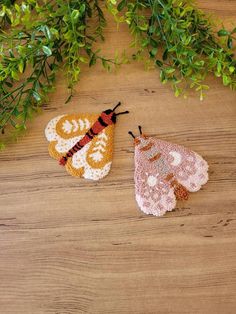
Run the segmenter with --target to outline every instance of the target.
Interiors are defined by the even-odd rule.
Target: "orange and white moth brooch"
[[[58,159],[60,164],[64,166],[69,174],[79,177],[83,177],[87,179],[98,180],[104,177],[108,174],[111,167],[112,160],[114,128],[116,121],[118,115],[128,113],[128,111],[117,113],[115,113],[115,109],[121,104],[119,103],[112,109],[104,110],[101,114],[77,114],[61,115],[52,119],[48,124],[45,130],[46,137],[49,142],[49,153],[54,159]]]
[[[136,200],[141,210],[145,213],[157,216],[161,216],[175,208],[176,204],[176,200],[187,200],[189,193],[198,191],[202,185],[206,184],[208,180],[208,164],[200,155],[182,146],[174,144],[152,137],[143,135],[141,127],[139,126],[140,135],[135,137],[132,132],[128,133],[134,138],[135,150],[135,173],[134,175]]]

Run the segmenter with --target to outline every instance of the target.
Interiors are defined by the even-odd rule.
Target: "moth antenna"
[[[138,128],[139,128],[140,135],[142,135],[142,128],[139,124]]]
[[[127,133],[130,134],[135,140],[135,138],[134,134],[130,131]]]
[[[121,105],[121,102],[119,102],[113,109],[114,112],[115,110],[115,109]]]
[[[128,111],[123,111],[125,112],[120,112],[115,115],[117,116],[123,114],[128,114],[130,112]]]

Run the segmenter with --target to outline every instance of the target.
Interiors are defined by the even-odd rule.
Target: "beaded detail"
[[[65,167],[68,173],[72,175],[72,176],[83,177],[87,179],[98,180],[104,177],[108,174],[111,167],[113,146],[114,124],[107,126],[80,150],[76,152],[73,151],[73,155],[65,161]],[[69,151],[83,138],[85,134],[97,120],[100,116],[97,114],[74,114],[70,115],[64,115],[56,117],[49,122],[45,130],[46,137],[49,142],[49,155],[55,159],[60,159],[64,158],[65,154]]]
[[[46,137],[49,142],[49,152],[52,157],[59,160],[59,164],[66,167],[67,172],[74,176],[83,177],[87,179],[98,180],[107,175],[110,169],[112,160],[114,126],[119,115],[128,114],[130,111],[125,111],[117,113],[114,111],[121,105],[120,101],[113,109],[108,109],[103,111],[99,114],[76,114],[59,116],[51,120],[48,124],[45,130]]]
[[[136,199],[139,206],[142,211],[147,214],[152,214],[157,216],[161,216],[167,212],[175,208],[176,204],[176,200],[187,200],[189,193],[198,191],[208,180],[208,164],[200,155],[184,147],[151,137],[144,136],[141,134],[135,138],[131,132],[129,132],[134,138],[135,148],[135,175],[134,173]]]

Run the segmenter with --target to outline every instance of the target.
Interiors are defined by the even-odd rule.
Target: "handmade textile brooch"
[[[109,172],[111,166],[112,160],[114,126],[118,115],[128,113],[128,111],[117,113],[115,113],[115,109],[121,104],[119,103],[114,107],[116,108],[106,110],[100,114],[79,114],[63,115],[56,117],[49,122],[45,130],[46,137],[49,142],[49,153],[54,159],[59,159],[59,163],[65,167],[68,173],[74,176],[83,177],[87,179],[98,180],[106,176]]]
[[[157,139],[158,138],[143,135],[140,125],[139,127],[140,135],[135,137],[132,132],[128,133],[134,138],[135,150],[135,173],[134,175],[136,200],[139,206],[144,213],[158,216],[162,216],[165,212],[170,211],[176,206],[176,200],[187,200],[189,193],[198,191],[208,180],[208,164],[200,155],[184,147]]]

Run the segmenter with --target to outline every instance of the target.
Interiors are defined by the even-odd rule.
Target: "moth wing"
[[[98,180],[104,177],[109,173],[111,166],[112,161],[113,141],[114,125],[109,125],[111,126],[106,127],[103,131],[94,137],[91,142],[84,146],[81,150],[74,154],[71,159],[71,163],[74,169],[78,169],[83,168],[83,172],[82,176],[87,179]]]
[[[154,144],[156,149],[161,153],[164,158],[167,165],[170,173],[173,173],[178,182],[184,186],[187,190],[191,192],[195,192],[199,190],[201,186],[207,183],[208,179],[208,165],[206,161],[198,154],[188,149],[183,146],[171,143],[157,139],[153,138]]]
[[[138,148],[135,148],[135,173],[134,177],[135,181],[135,190],[136,200],[140,208],[143,212],[147,214],[151,214],[156,216],[160,216],[164,215],[167,211],[171,211],[176,205],[176,199],[173,188],[171,187],[169,183],[165,181],[163,177],[159,175],[158,168],[153,166],[153,163],[150,163],[147,159],[143,158],[143,154],[139,150]]]
[[[86,162],[88,166],[85,170],[84,177],[96,180],[101,178],[107,175],[111,167],[112,161],[113,148],[114,128],[113,124],[105,128],[102,132],[95,136],[91,142],[91,144],[88,148],[86,156]]]
[[[73,147],[75,143],[79,141],[94,123],[97,119],[99,115],[97,114],[70,114],[58,116],[49,121],[45,129],[45,133],[46,137],[49,142],[48,150],[51,157],[58,160],[72,147]],[[83,176],[84,170],[83,155],[82,151],[75,153],[77,162],[75,167],[73,163],[73,158],[69,158],[67,163],[65,167],[66,167],[67,172],[74,176],[78,176],[79,177]]]
[[[87,179],[98,180],[102,178],[108,174],[111,167],[113,146],[114,128],[114,124],[107,127],[80,150],[73,155],[72,158],[69,158],[65,166],[68,173],[74,176],[83,177]],[[65,115],[56,117],[49,122],[45,130],[46,137],[50,143],[49,146],[49,154],[54,158],[58,160],[81,139],[92,126],[99,116],[98,114],[73,114],[71,115]]]

